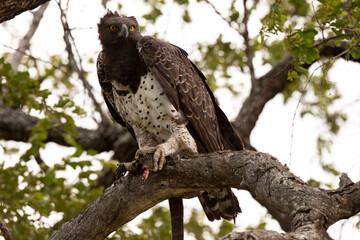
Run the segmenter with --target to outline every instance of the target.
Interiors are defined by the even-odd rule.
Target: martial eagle
[[[243,142],[223,112],[217,104],[214,97],[207,84],[204,74],[189,60],[187,52],[176,46],[150,36],[141,36],[139,29],[139,25],[134,17],[120,17],[117,12],[108,11],[98,25],[99,38],[103,49],[99,54],[97,62],[97,73],[105,101],[114,120],[128,129],[138,142],[139,149],[136,154],[135,159],[148,153],[153,153],[154,171],[162,170],[167,156],[194,154],[200,152],[212,152],[222,150],[243,150]],[[199,199],[209,221],[222,218],[232,221],[241,210],[237,199],[229,187],[199,192]]]

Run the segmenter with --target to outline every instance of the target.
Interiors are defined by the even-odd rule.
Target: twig
[[[323,25],[322,25],[317,17],[315,7],[313,1],[311,3],[313,10],[315,14],[314,16],[317,23],[318,23],[321,30],[322,37],[323,41],[325,38],[324,33],[324,29]]]
[[[48,2],[40,6],[39,10],[33,13],[33,19],[28,31],[22,40],[20,41],[18,49],[13,56],[11,60],[11,66],[15,74],[18,70],[18,67],[23,56],[24,56],[24,52],[29,49],[30,45],[30,42],[37,29],[49,2]]]
[[[4,221],[0,218],[0,231],[2,232],[3,236],[5,239],[6,240],[15,240],[14,236],[12,234],[6,225]]]
[[[343,37],[347,37],[348,35],[348,37],[353,35],[355,34],[342,34],[338,35],[326,38],[319,42],[314,45],[313,48],[316,48],[323,44],[332,40],[335,39]]]
[[[296,116],[298,111],[299,106],[302,101],[303,97],[305,96],[306,90],[313,76],[318,69],[323,68],[326,63],[323,63],[315,69],[314,70],[311,74],[302,91],[301,90],[301,95],[298,102],[297,103],[294,114],[293,115],[292,121],[291,136],[289,160],[289,165],[291,162],[292,150],[294,133],[295,119]],[[351,50],[351,48],[347,48],[349,49],[346,49],[337,55],[333,57],[330,59],[330,63],[333,64],[335,60],[342,56]]]
[[[61,6],[61,1],[59,0],[57,3],[59,7],[61,16],[60,19],[63,27],[64,33],[64,39],[66,46],[66,50],[69,56],[69,63],[70,67],[74,69],[74,71],[78,74],[79,78],[93,103],[96,111],[100,114],[101,118],[101,122],[106,123],[108,119],[102,109],[100,104],[97,101],[93,93],[92,87],[87,81],[85,76],[85,72],[82,65],[82,59],[79,52],[73,36],[72,36],[70,28],[68,24],[67,18],[65,10]],[[75,53],[77,57],[78,61],[76,61],[74,53],[73,48],[75,49]],[[94,118],[93,118],[95,122],[100,123]]]
[[[21,52],[24,56],[27,56],[37,61],[44,63],[49,64],[54,68],[60,71],[65,74],[69,77],[71,77],[71,73],[70,75],[67,71],[64,71],[61,67],[61,66],[56,65],[50,61],[44,60],[40,58],[34,57],[33,55],[26,53],[26,52],[19,49],[17,49],[6,44],[0,43],[2,45],[7,48],[8,48],[17,52]]]
[[[231,28],[237,32],[241,37],[242,35],[242,34],[240,30],[232,25],[232,21],[224,17],[216,8],[209,0],[203,0],[212,7],[216,14],[220,16],[220,18],[228,24],[230,28]]]
[[[251,78],[252,85],[255,86],[256,81],[252,58],[252,53],[251,49],[249,36],[248,31],[248,25],[247,27],[248,21],[248,11],[246,5],[246,0],[243,1],[244,7],[244,16],[243,18],[244,30],[245,31],[241,32],[239,27],[237,28],[233,26],[232,21],[223,16],[209,0],[203,0],[212,7],[216,14],[220,16],[220,18],[228,24],[230,28],[234,29],[238,34],[244,38],[245,44],[245,52],[247,59],[247,65],[248,65]]]
[[[248,29],[248,11],[246,5],[247,0],[243,0],[244,14],[243,22],[244,26],[244,30],[242,34],[243,37],[245,42],[245,52],[247,59],[247,64],[249,68],[251,78],[252,86],[252,87],[256,87],[256,82],[255,73],[253,65],[252,51],[251,49],[249,36]]]

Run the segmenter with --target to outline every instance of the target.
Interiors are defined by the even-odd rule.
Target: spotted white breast
[[[177,111],[166,96],[162,87],[152,74],[149,71],[148,74],[141,77],[141,81],[136,94],[131,91],[129,86],[124,86],[116,81],[112,81],[113,87],[113,94],[116,107],[124,121],[134,128],[142,128],[149,132],[159,143],[167,140],[177,125],[186,123],[186,119],[184,114],[181,110]]]

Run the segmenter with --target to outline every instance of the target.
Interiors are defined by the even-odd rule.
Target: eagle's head
[[[98,25],[98,29],[99,37],[100,41],[103,46],[116,44],[120,44],[123,42],[132,42],[132,41],[136,42],[140,39],[141,35],[140,33],[138,24],[135,17],[121,17],[116,11],[114,12],[109,11],[100,19],[100,23]]]

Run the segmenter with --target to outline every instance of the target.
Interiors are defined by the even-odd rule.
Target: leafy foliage
[[[89,188],[89,186],[96,186],[95,180],[89,180],[88,175],[95,172],[83,168],[91,163],[90,161],[74,162],[71,165],[75,168],[83,169],[85,174],[80,174],[78,183],[72,184],[66,183],[66,179],[57,175],[65,170],[68,165],[66,161],[47,168],[46,171],[30,171],[29,165],[24,163],[24,161],[20,161],[13,166],[5,168],[4,163],[0,163],[0,178],[1,186],[0,190],[1,202],[1,214],[16,239],[42,239],[50,237],[54,230],[63,223],[69,220],[79,212],[84,206],[102,193],[102,188]],[[50,225],[53,220],[49,220],[52,218],[58,218],[62,219],[54,226]]]
[[[101,188],[89,188],[98,184],[91,175],[98,173],[88,167],[93,164],[88,160],[76,161],[76,158],[81,156],[84,150],[75,142],[76,132],[75,117],[85,116],[85,112],[65,95],[61,95],[55,104],[48,104],[48,99],[55,96],[49,89],[43,89],[41,84],[46,80],[59,78],[70,90],[69,75],[59,75],[55,68],[45,69],[44,75],[37,76],[37,79],[30,77],[29,72],[13,72],[9,63],[7,64],[3,56],[0,60],[0,80],[1,100],[7,107],[19,108],[28,113],[34,113],[39,116],[38,122],[32,129],[28,142],[30,146],[21,157],[10,166],[6,166],[4,161],[0,163],[0,181],[1,185],[0,194],[0,210],[2,218],[7,224],[16,239],[42,239],[50,237],[54,230],[73,217],[88,203],[103,193]],[[48,130],[62,128],[64,138],[70,146],[75,147],[75,153],[52,167],[46,165],[40,157],[39,150],[45,148],[45,142],[48,137]],[[79,171],[77,183],[67,183],[65,178],[58,175],[65,171],[70,167]],[[19,154],[16,149],[7,150],[6,145],[2,146],[4,154]],[[32,170],[35,158],[39,165],[38,170]],[[58,219],[55,225],[53,218]]]
[[[17,108],[26,106],[29,110],[33,109],[37,110],[41,110],[44,108],[46,99],[51,93],[47,90],[40,90],[40,85],[38,81],[31,78],[28,72],[19,72],[14,74],[9,63],[5,63],[4,56],[0,60],[0,75],[2,76],[1,81],[2,97],[2,101],[9,107],[15,107]]]

